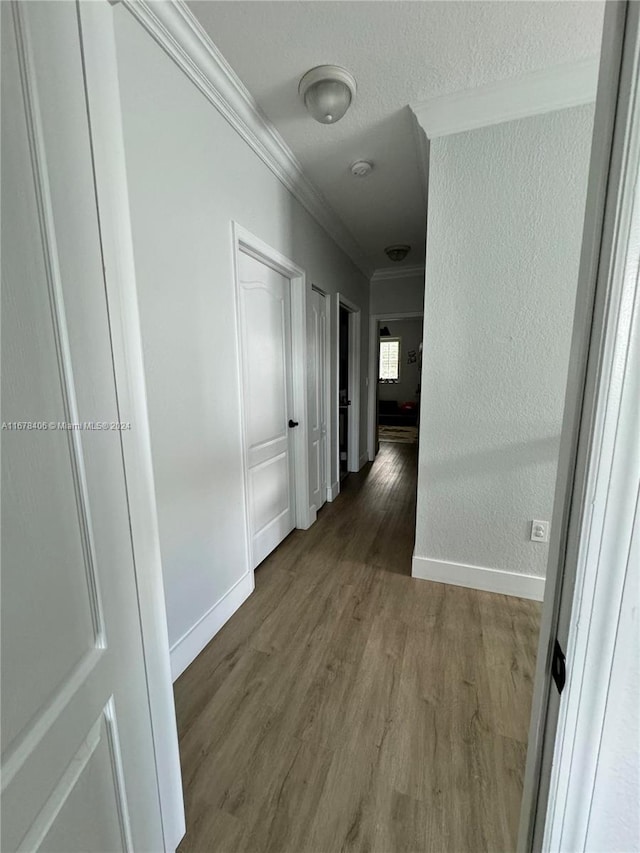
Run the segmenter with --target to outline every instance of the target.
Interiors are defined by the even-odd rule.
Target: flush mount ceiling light
[[[369,161],[364,160],[360,160],[355,162],[351,165],[350,169],[352,173],[355,177],[366,177],[372,172],[373,168],[373,164]]]
[[[385,252],[391,261],[395,262],[399,262],[405,259],[409,252],[411,247],[405,244],[396,244],[385,248]]]
[[[341,119],[349,108],[356,93],[356,81],[350,73],[341,67],[330,65],[324,65],[313,68],[302,77],[299,84],[299,93],[303,100],[308,111],[316,121],[325,124],[333,124]]]

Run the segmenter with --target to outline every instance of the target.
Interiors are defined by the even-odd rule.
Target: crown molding
[[[569,64],[532,73],[528,75],[442,96],[411,106],[418,122],[425,132],[429,140],[448,135],[589,103],[595,101],[599,68],[599,57],[595,56]]]
[[[397,268],[392,267],[380,268],[376,269],[371,277],[371,282],[402,279],[424,275],[425,271],[424,265],[416,265]]]
[[[372,274],[359,245],[319,191],[305,175],[298,160],[187,6],[183,0],[165,0],[159,3],[152,0],[121,0],[125,7],[245,141],[281,182],[307,210],[367,278]]]

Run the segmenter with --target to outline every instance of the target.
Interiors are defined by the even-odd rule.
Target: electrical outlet
[[[532,520],[531,525],[531,532],[530,537],[531,541],[546,543],[549,539],[549,522],[541,520]]]

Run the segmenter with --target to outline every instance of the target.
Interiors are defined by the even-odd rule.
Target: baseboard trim
[[[243,575],[195,624],[170,648],[171,671],[174,682],[198,655],[251,594],[254,588],[254,574],[252,570]]]
[[[317,518],[317,508],[314,503],[309,507],[307,519],[304,524],[296,525],[298,529],[304,530],[308,529],[316,522]]]
[[[360,456],[359,461],[359,470],[361,470],[369,461],[369,455],[367,451]]]
[[[336,481],[327,488],[327,501],[331,502],[336,499],[340,492],[340,482]]]
[[[412,561],[412,577],[441,583],[445,583],[490,592],[541,601],[543,600],[545,583],[544,578],[478,566],[438,560],[414,555]]]

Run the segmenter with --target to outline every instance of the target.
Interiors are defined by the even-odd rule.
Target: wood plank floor
[[[338,850],[377,853],[510,851],[515,849],[540,610],[533,602],[412,579],[410,573],[415,511],[416,446],[383,442],[376,463],[344,481],[341,497],[321,511],[317,522],[309,531],[296,531],[257,569],[255,592],[175,684],[188,829],[179,850],[217,853],[333,853]]]

